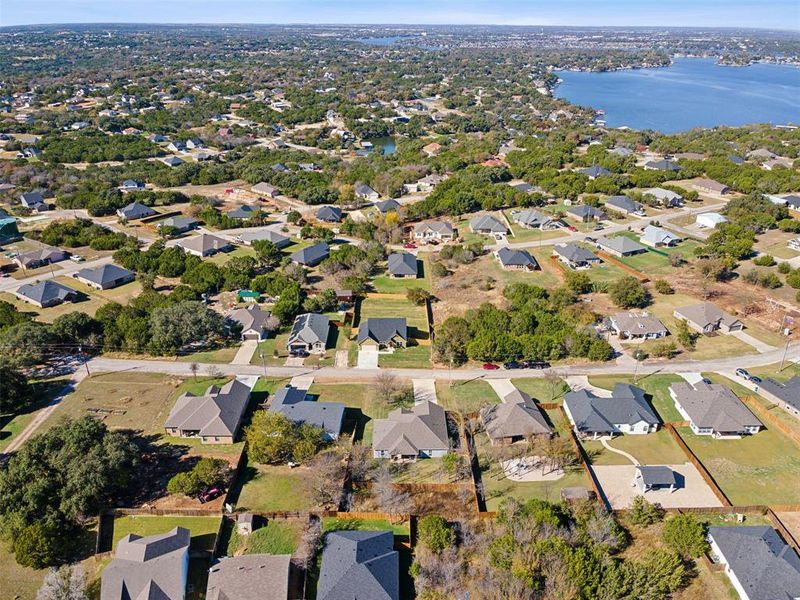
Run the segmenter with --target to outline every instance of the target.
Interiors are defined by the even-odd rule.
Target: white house
[[[729,222],[727,218],[720,214],[715,212],[711,212],[707,213],[703,213],[696,216],[696,226],[703,228],[708,228],[712,229],[721,224]]]

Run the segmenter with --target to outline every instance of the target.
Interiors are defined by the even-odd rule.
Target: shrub
[[[408,288],[406,295],[408,300],[416,305],[423,305],[431,298],[431,294],[427,291],[418,287]]]
[[[172,477],[167,485],[167,491],[171,494],[190,496],[195,496],[208,487],[218,485],[225,486],[230,476],[230,470],[229,463],[223,459],[211,458],[202,458],[190,471],[179,473]]]
[[[455,540],[454,532],[443,517],[436,515],[428,515],[420,520],[418,526],[418,536],[419,542],[435,553],[439,553],[452,545]]]
[[[612,301],[618,306],[622,308],[642,308],[648,306],[651,300],[649,292],[647,290],[639,280],[632,276],[626,276],[616,281],[609,285],[608,291]]]
[[[674,289],[665,279],[659,279],[654,282],[654,286],[656,291],[661,294],[667,295],[674,294]]]
[[[434,276],[439,277],[447,277],[450,273],[446,266],[440,262],[434,262],[431,266],[431,271]]]
[[[633,500],[629,514],[630,521],[635,525],[646,526],[653,524],[659,521],[663,518],[663,510],[647,501],[643,496],[637,495]]]
[[[789,263],[783,262],[779,264],[778,263],[777,271],[782,274],[787,274],[791,272],[791,267]]]
[[[762,255],[753,259],[753,263],[758,266],[770,267],[776,264],[774,257],[770,255]]]
[[[664,542],[685,559],[696,558],[708,550],[708,543],[706,539],[704,526],[691,515],[685,514],[675,516],[666,521],[663,531]]]

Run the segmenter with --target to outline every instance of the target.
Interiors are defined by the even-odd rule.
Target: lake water
[[[373,138],[369,140],[377,150],[378,150],[384,155],[390,155],[395,153],[396,149],[396,143],[394,138],[390,136],[386,136],[388,137]]]
[[[668,68],[634,69],[609,72],[584,72],[562,71],[556,74],[564,81],[555,89],[555,95],[574,104],[605,110],[605,120],[608,127],[626,126],[637,129],[651,129],[672,133],[697,127],[736,126],[752,123],[770,123],[775,124],[800,123],[800,68],[786,65],[757,64],[746,67],[717,66],[714,59],[678,58]]]

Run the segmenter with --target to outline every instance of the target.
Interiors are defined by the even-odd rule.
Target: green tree
[[[255,251],[257,260],[260,265],[271,268],[275,268],[281,263],[283,256],[280,250],[274,243],[268,240],[254,240],[252,246]]]
[[[641,495],[635,495],[630,509],[629,516],[631,523],[642,526],[648,526],[660,521],[663,517],[663,512],[657,507],[649,502]]]
[[[47,525],[43,523],[34,523],[25,527],[15,536],[12,547],[16,562],[22,566],[37,569],[42,569],[56,564],[64,560],[67,556],[69,544],[67,540],[63,529]]]
[[[224,327],[222,317],[201,303],[194,301],[183,301],[168,306],[156,308],[150,316],[151,335],[150,346],[157,352],[173,354],[181,348],[193,343],[209,343],[222,336]]]
[[[32,400],[32,390],[23,371],[6,359],[0,358],[0,414],[17,414],[28,406]]]
[[[418,541],[433,552],[438,554],[453,545],[455,538],[454,532],[449,524],[443,517],[436,515],[428,515],[419,520],[418,527]]]
[[[664,524],[663,535],[665,543],[685,559],[695,558],[707,551],[708,545],[703,524],[691,515],[681,514],[669,518]]]
[[[608,292],[611,299],[616,305],[622,308],[644,308],[650,304],[650,294],[641,282],[633,276],[627,276],[617,280],[609,285]]]

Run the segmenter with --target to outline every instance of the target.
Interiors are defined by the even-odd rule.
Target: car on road
[[[545,369],[550,368],[551,364],[545,361],[539,361],[532,360],[524,362],[524,367],[528,369]]]
[[[577,228],[571,225],[566,225],[567,229],[572,232],[577,232],[578,230]]]
[[[763,381],[762,380],[761,378],[757,376],[751,375],[749,381],[754,384],[759,384]]]
[[[487,370],[497,370],[501,368],[497,365],[492,363],[485,363],[482,365],[482,369]]]
[[[751,377],[748,371],[742,368],[737,368],[735,372],[736,376],[740,377],[746,380],[750,380],[752,378]]]
[[[206,503],[212,501],[217,498],[223,495],[224,491],[221,487],[213,486],[200,493],[198,500],[202,503]]]
[[[412,242],[408,242],[403,244],[403,248],[408,249],[416,249],[417,247],[418,246],[414,243]]]
[[[523,364],[517,361],[510,361],[503,364],[503,368],[506,369],[518,369],[523,368]]]
[[[605,226],[602,224],[596,224],[593,229],[594,231],[598,231],[603,230]]]

